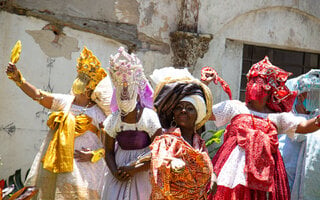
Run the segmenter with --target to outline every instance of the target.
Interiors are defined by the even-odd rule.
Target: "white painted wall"
[[[70,59],[61,56],[53,58],[46,55],[43,50],[50,47],[44,45],[40,46],[31,35],[26,32],[29,30],[36,31],[40,31],[47,22],[30,17],[20,16],[4,12],[0,12],[0,26],[2,27],[0,33],[0,64],[1,68],[0,79],[0,96],[2,97],[0,102],[0,153],[3,165],[0,168],[0,179],[5,178],[14,173],[16,169],[22,168],[22,175],[31,166],[33,159],[40,146],[42,141],[47,133],[48,129],[46,125],[47,115],[47,110],[43,110],[41,106],[28,97],[10,80],[6,76],[5,72],[5,67],[10,58],[11,49],[17,40],[21,40],[22,44],[22,50],[21,57],[17,65],[26,79],[40,89],[46,89],[49,83],[55,93],[69,93],[73,81],[76,76],[76,60],[80,54],[80,51],[85,44],[98,57],[105,69],[108,66],[109,56],[115,53],[121,44],[117,42],[92,34],[65,28],[64,31],[67,37],[74,38],[77,42],[78,51],[70,53]],[[58,44],[56,48],[60,51],[70,48],[68,43],[61,41],[61,45]],[[15,127],[15,131],[10,135],[4,130],[7,125],[10,127]],[[50,38],[51,31],[44,31]],[[45,40],[42,36],[38,40]],[[48,63],[52,63],[50,68]]]

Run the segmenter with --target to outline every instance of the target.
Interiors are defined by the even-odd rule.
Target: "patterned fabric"
[[[287,79],[292,73],[283,70],[271,64],[267,56],[264,59],[257,63],[253,65],[247,74],[248,81],[246,91],[246,103],[248,103],[252,100],[260,100],[266,96],[270,93],[271,97],[268,99],[267,106],[272,110],[276,112],[290,112],[294,102],[295,96],[296,98],[297,93],[291,91],[286,87],[285,83]]]
[[[232,199],[266,199],[268,191],[252,189],[258,186],[248,182],[251,180],[257,182],[256,178],[262,175],[264,179],[263,187],[269,189],[271,183],[273,192],[269,193],[269,199],[284,199],[289,198],[289,188],[287,182],[286,173],[280,153],[275,148],[278,144],[274,134],[285,133],[294,138],[294,133],[298,124],[305,120],[304,118],[295,116],[291,113],[263,113],[252,111],[243,103],[237,100],[227,100],[213,106],[213,112],[216,119],[215,124],[219,127],[231,122],[227,131],[224,137],[224,142],[215,156],[212,161],[213,163],[214,171],[217,175],[217,182],[218,188],[215,196],[209,196],[208,199],[223,199],[227,200]],[[271,161],[266,163],[264,159]],[[254,120],[251,119],[253,114]],[[271,177],[272,181],[268,182]]]
[[[309,117],[311,118],[317,116],[320,112],[319,108],[320,104],[320,70],[314,69],[312,69],[307,73],[295,78],[291,79],[286,82],[286,86],[291,90],[299,91],[298,92],[299,94],[304,93],[306,93],[306,96],[303,102],[303,106],[304,106],[306,110],[310,112]],[[295,105],[298,104],[298,98],[296,98],[292,111],[295,113],[298,113],[296,109]]]
[[[218,184],[217,193],[208,199],[231,199],[228,197],[232,196],[232,199],[243,199],[247,200],[254,199],[266,199],[268,191],[270,200],[286,200],[290,198],[289,188],[284,166],[278,148],[277,133],[276,128],[268,119],[264,119],[245,114],[240,114],[233,118],[230,125],[227,127],[224,140],[224,143],[212,160],[215,174],[216,173],[218,177]],[[219,179],[227,178],[222,176],[222,172],[232,157],[233,152],[237,146],[244,150],[245,160],[245,164],[243,170],[244,176],[246,180],[240,184],[235,184],[231,187],[222,184]],[[241,163],[233,163],[238,166],[236,168],[241,167]]]
[[[247,186],[251,189],[253,189],[271,192],[273,191],[274,183],[273,177],[275,168],[275,162],[272,156],[278,149],[278,144],[276,127],[267,119],[267,120],[250,115],[244,114],[240,114],[233,118],[230,125],[227,128],[225,133],[228,137],[232,137],[234,133],[237,138],[237,144],[245,150],[246,158],[246,162],[244,170],[247,175]]]
[[[152,169],[151,180],[153,187],[151,199],[156,200],[162,200],[169,199],[167,200],[179,199],[183,200],[188,199],[206,199],[206,195],[207,187],[211,179],[212,167],[210,159],[206,150],[205,143],[198,134],[195,134],[193,138],[193,146],[189,145],[182,137],[179,129],[176,129],[161,136],[158,136],[150,146],[152,154],[151,169]],[[170,162],[174,159],[181,159],[185,164],[185,168],[179,172],[171,171]]]
[[[213,76],[216,76],[216,78],[214,83],[217,84],[218,82],[220,83],[223,90],[227,93],[230,100],[232,100],[232,95],[231,90],[227,82],[222,79],[212,67],[206,66],[207,67],[203,67],[201,71],[201,81],[206,81],[208,78],[205,72],[211,72]]]
[[[269,118],[270,121],[275,124],[277,128],[278,134],[286,134],[292,138],[294,137],[297,125],[303,121],[305,121],[305,117],[300,117],[288,112],[278,113],[263,113],[254,111],[249,109],[244,103],[237,100],[227,100],[216,104],[213,107],[213,113],[216,119],[214,122],[217,127],[223,126],[229,123],[233,117],[239,114],[252,114],[259,117],[264,118]]]

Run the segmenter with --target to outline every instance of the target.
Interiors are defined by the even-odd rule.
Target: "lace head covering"
[[[138,98],[141,106],[151,108],[153,107],[153,91],[145,76],[142,65],[139,59],[133,54],[128,54],[123,47],[120,47],[117,54],[110,56],[110,65],[109,70],[110,74],[114,87],[113,95],[111,101],[111,107],[112,113],[119,109],[121,110],[121,114],[125,115],[134,110],[136,106]]]
[[[320,100],[320,70],[315,69],[311,69],[308,73],[304,74],[292,79],[290,79],[286,82],[286,86],[291,90],[294,90],[298,92],[298,94],[301,94],[306,92],[306,97],[303,102],[303,104],[306,109],[306,110],[312,112],[309,114],[314,115],[319,112]],[[297,113],[295,106],[297,103],[297,97],[294,103],[293,112]]]
[[[246,101],[247,105],[251,100],[262,100],[262,98],[270,94],[270,97],[267,102],[267,106],[272,110],[278,112],[288,112],[291,110],[295,98],[297,93],[289,90],[285,84],[288,78],[292,73],[288,72],[273,65],[272,65],[267,56],[263,60],[253,65],[247,74],[247,82],[248,80],[246,91]]]

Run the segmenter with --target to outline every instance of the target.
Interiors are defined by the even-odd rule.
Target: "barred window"
[[[265,47],[249,45],[244,45],[243,52],[243,58],[241,79],[240,94],[240,100],[245,102],[245,93],[247,80],[246,75],[252,65],[263,59],[266,56],[268,56],[271,63],[289,72],[294,74],[288,78],[293,78],[305,73],[306,73],[312,69],[320,69],[320,54],[305,52],[292,51]]]

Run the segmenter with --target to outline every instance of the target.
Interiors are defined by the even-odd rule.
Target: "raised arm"
[[[6,72],[9,78],[14,81],[19,88],[27,95],[34,100],[39,102],[40,104],[46,108],[51,109],[52,104],[53,100],[53,96],[50,93],[42,91],[43,90],[38,89],[30,83],[26,81],[23,77],[21,73],[14,64],[10,63],[9,64],[6,69]]]
[[[297,126],[296,133],[304,134],[311,133],[320,129],[320,115],[319,115],[316,117],[302,122]]]

